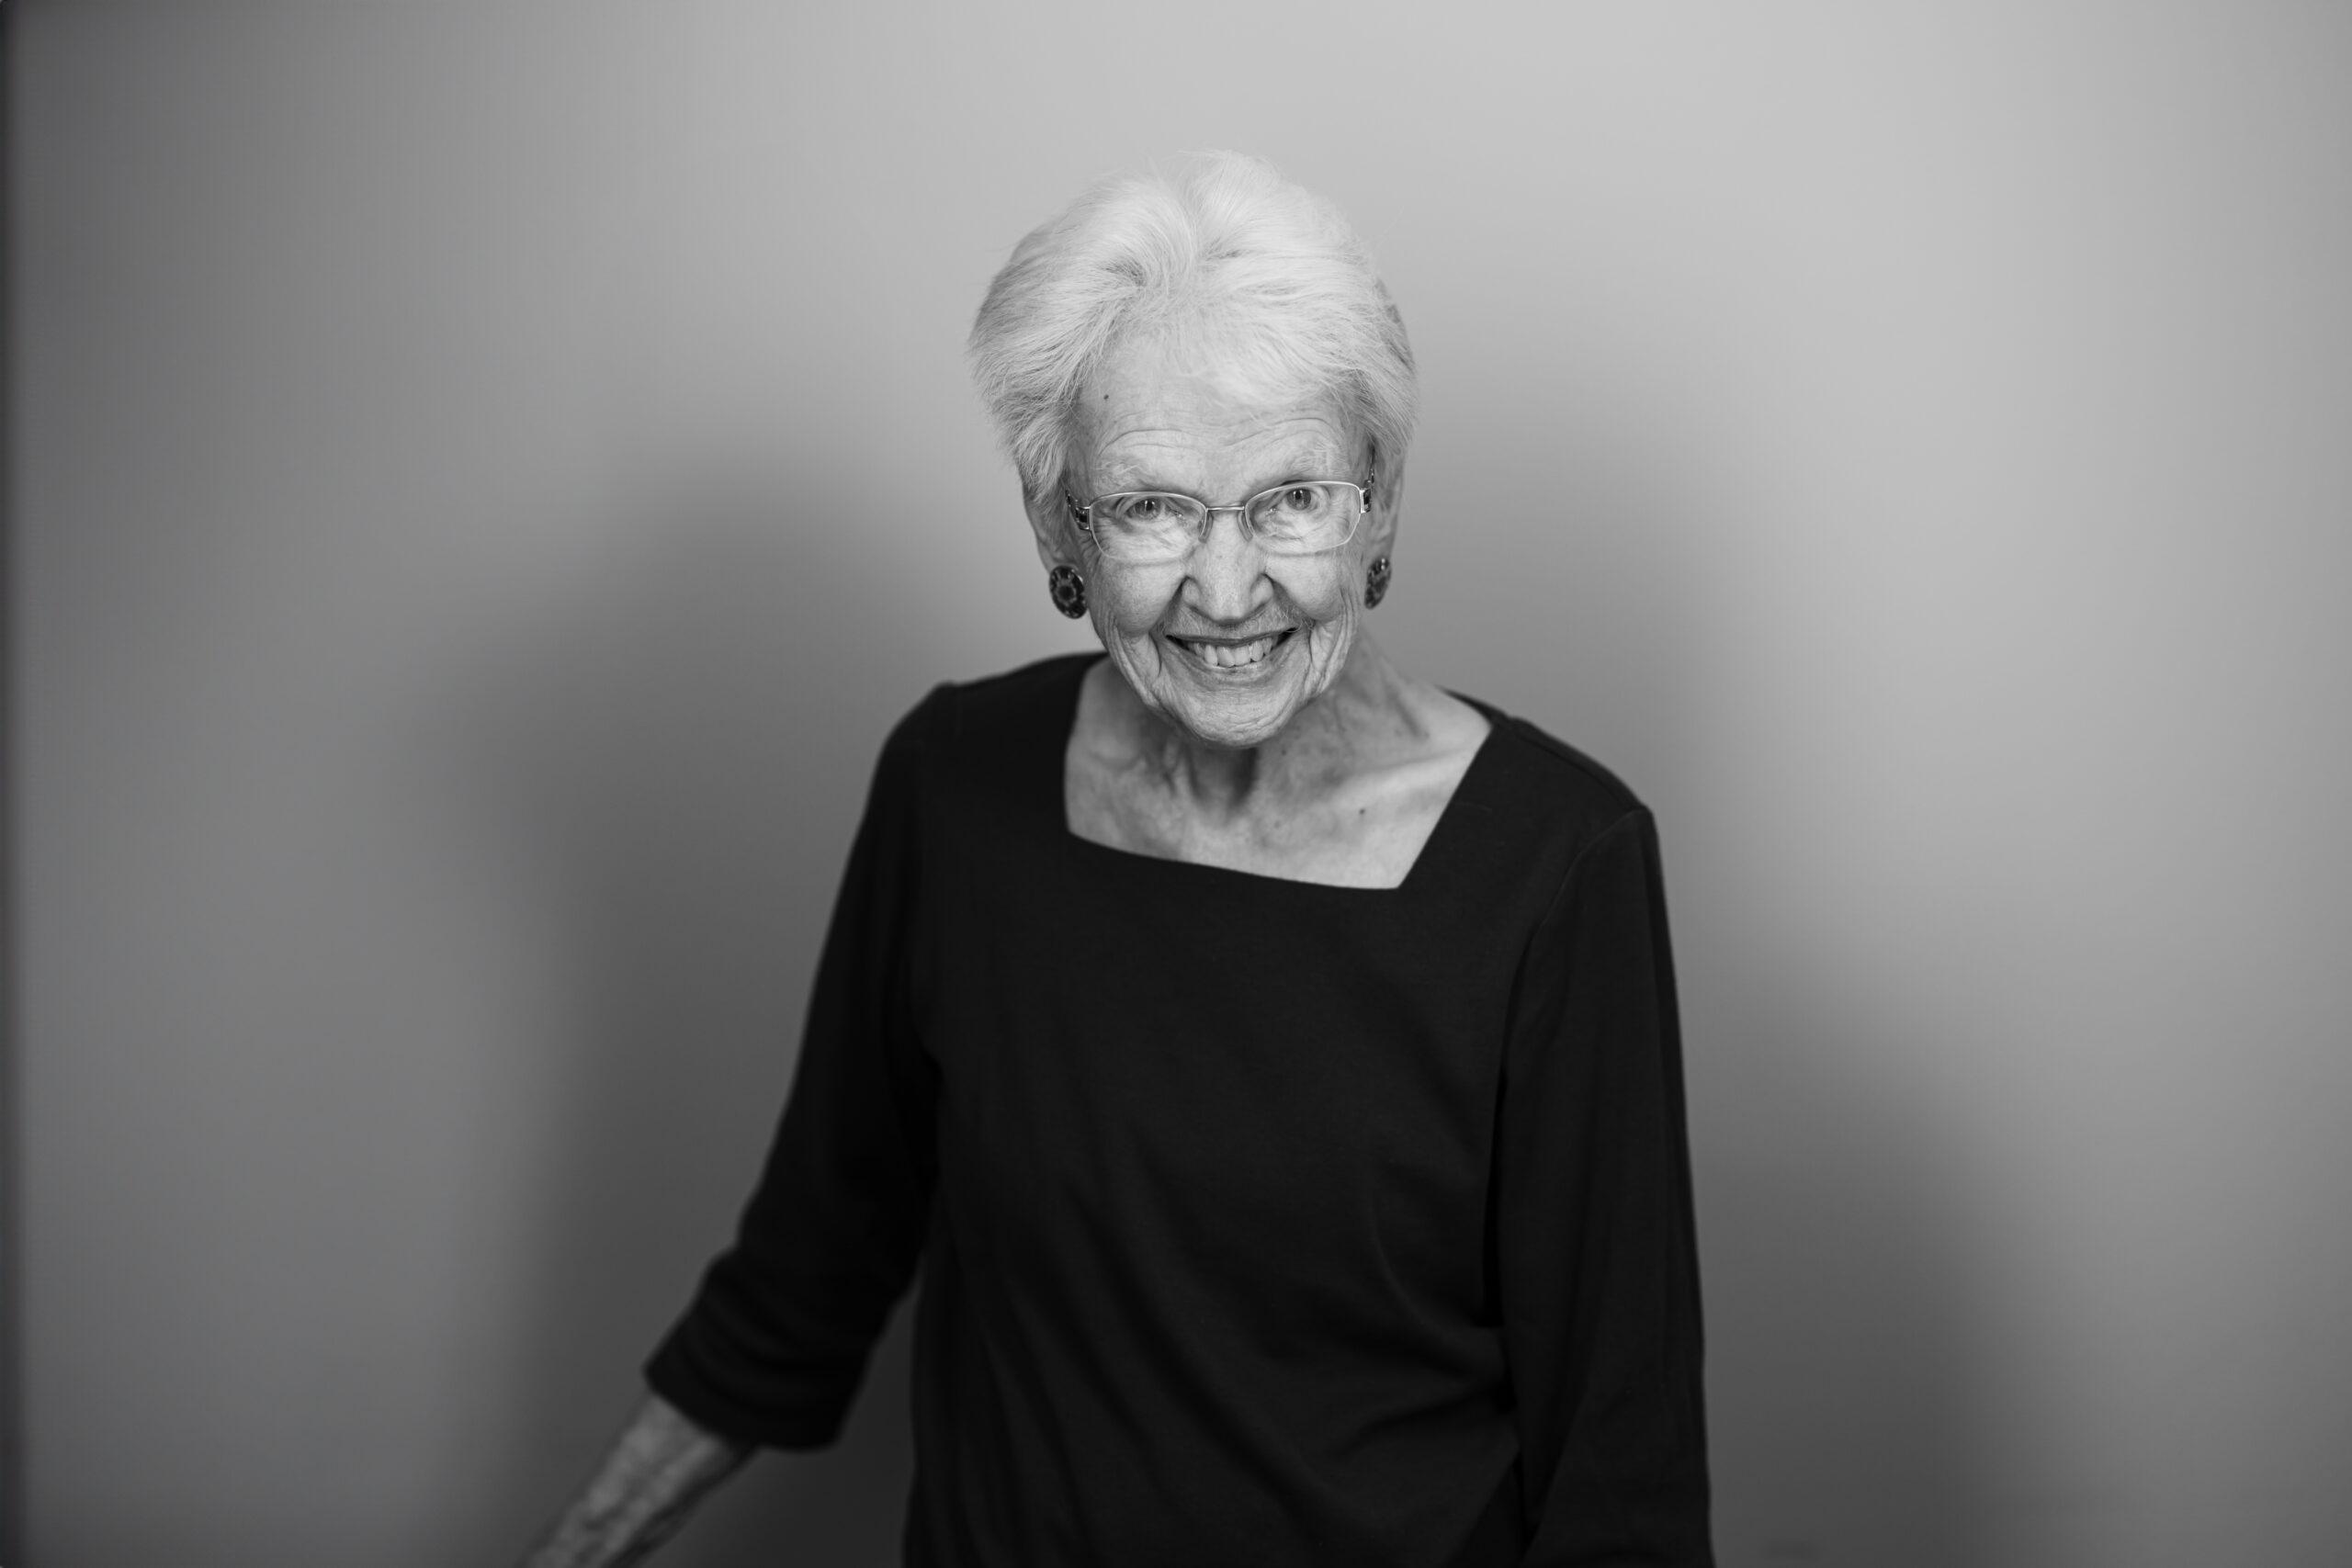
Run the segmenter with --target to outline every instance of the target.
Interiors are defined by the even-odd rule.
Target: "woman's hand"
[[[683,1525],[699,1501],[741,1465],[752,1450],[700,1428],[659,1396],[648,1396],[618,1436],[594,1476],[557,1522],[544,1541],[524,1560],[522,1568],[617,1568],[640,1562]]]

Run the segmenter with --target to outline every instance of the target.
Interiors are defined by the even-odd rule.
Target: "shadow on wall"
[[[579,1483],[642,1389],[639,1368],[675,1316],[747,1195],[786,1092],[805,994],[874,757],[889,725],[944,667],[919,635],[884,618],[884,564],[832,529],[783,518],[756,485],[641,510],[652,517],[605,558],[556,561],[549,600],[502,627],[493,655],[466,670],[458,756],[450,759],[471,795],[486,872],[517,900],[510,920],[546,944],[527,1037],[500,1041],[516,1054],[501,1078],[503,1164],[490,1188],[514,1206],[487,1267],[492,1373],[474,1422],[479,1472],[451,1481],[450,1495],[472,1500],[462,1521],[450,1521],[449,1559],[518,1554]],[[902,1303],[842,1443],[822,1456],[763,1456],[662,1554],[681,1568],[766,1564],[784,1551],[813,1563],[893,1562],[910,1467],[906,1419],[909,1309]],[[800,518],[844,514],[822,479],[795,497]],[[871,628],[901,628],[882,649]]]
[[[1841,1028],[1833,998],[1788,994],[1772,1000],[1737,1025],[1736,1049],[1770,1062],[1768,1126],[1811,1129],[1804,1146],[1754,1146],[1741,1156],[1701,1154],[1698,1179],[1709,1324],[1709,1376],[1717,1551],[1722,1562],[1764,1568],[1893,1564],[1909,1568],[2000,1568],[1993,1520],[1996,1423],[1987,1400],[1996,1375],[1983,1224],[1959,1202],[1973,1185],[1955,1170],[1931,1107],[1894,1099],[1871,1060],[1909,1048],[1898,1033]],[[1728,1056],[1734,1040],[1700,1054]]]

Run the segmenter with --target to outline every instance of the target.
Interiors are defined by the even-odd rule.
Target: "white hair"
[[[1296,384],[1329,389],[1373,442],[1385,468],[1401,463],[1417,410],[1416,373],[1403,322],[1357,236],[1333,204],[1287,181],[1261,159],[1230,152],[1186,155],[1165,170],[1107,177],[1023,239],[988,289],[967,345],[976,383],[1029,495],[1041,498],[1059,482],[1069,456],[1071,416],[1087,380],[1114,349],[1138,333],[1163,337],[1208,331]]]

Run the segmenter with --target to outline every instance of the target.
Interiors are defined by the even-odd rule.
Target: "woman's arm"
[[[1710,1568],[1709,1496],[1702,1384],[1700,1293],[1677,1010],[1655,824],[1638,809],[1592,840],[1562,884],[1523,964],[1506,1069],[1497,1225],[1503,1335],[1518,1410],[1530,1539],[1525,1568]]]
[[[640,1562],[682,1526],[701,1499],[741,1467],[752,1450],[699,1427],[656,1394],[642,1403],[610,1449],[594,1477],[563,1514],[546,1539],[525,1561],[524,1568],[618,1568]]]

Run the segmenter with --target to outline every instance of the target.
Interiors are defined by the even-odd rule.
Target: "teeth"
[[[1276,639],[1271,636],[1245,643],[1238,644],[1193,643],[1186,645],[1204,661],[1218,668],[1234,668],[1255,664],[1269,653]]]

